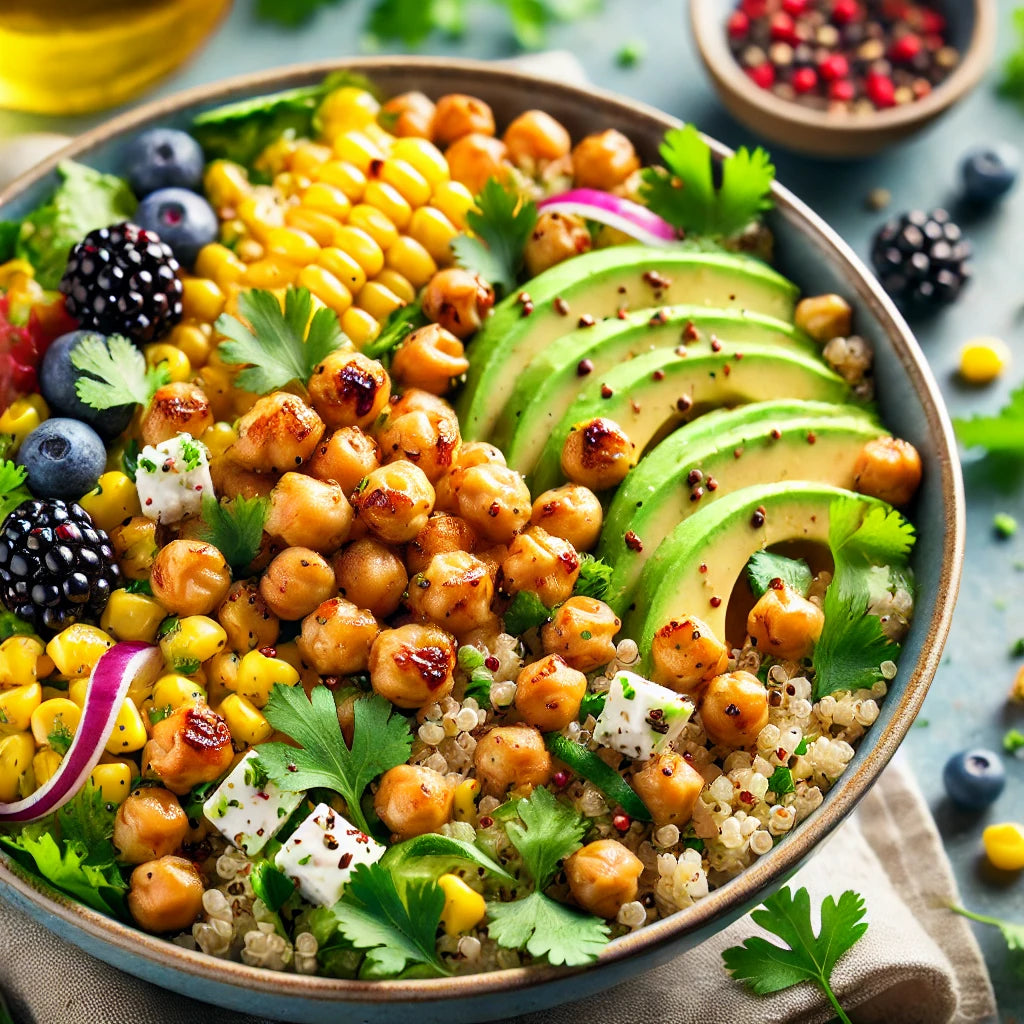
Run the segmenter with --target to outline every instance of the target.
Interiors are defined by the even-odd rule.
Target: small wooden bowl
[[[865,157],[918,132],[973,90],[989,67],[995,46],[997,27],[997,0],[944,0],[938,5],[949,21],[950,43],[961,52],[961,62],[952,74],[923,99],[905,105],[862,115],[837,115],[781,99],[752,83],[729,49],[725,23],[734,5],[730,0],[690,0],[690,25],[700,56],[724,105],[738,121],[768,140],[809,155],[838,158]]]

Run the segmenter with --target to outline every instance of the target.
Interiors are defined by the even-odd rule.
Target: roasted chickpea
[[[127,901],[129,912],[141,929],[153,933],[176,932],[188,928],[199,916],[203,909],[204,882],[192,861],[176,856],[164,856],[139,865],[132,873]]]
[[[390,543],[403,543],[414,538],[424,526],[433,508],[434,492],[432,485],[422,470],[409,461],[399,460],[380,467],[369,474],[353,493],[352,500],[356,516],[378,537]]]
[[[461,551],[473,553],[478,545],[475,533],[466,521],[460,517],[444,513],[433,513],[421,530],[406,548],[406,565],[410,574],[423,572],[434,556],[438,554]]]
[[[176,795],[161,787],[146,787],[133,791],[118,808],[114,823],[113,842],[122,863],[138,864],[170,854],[179,848],[189,831],[189,823]]]
[[[636,463],[638,458],[636,447],[616,421],[605,418],[596,418],[575,425],[566,439],[561,456],[561,467],[566,476],[572,481],[598,491],[615,486],[621,482]]]
[[[437,395],[443,395],[452,389],[453,381],[468,370],[470,362],[466,359],[462,340],[435,322],[412,332],[393,355],[391,372],[396,382],[406,387],[417,387]]]
[[[583,672],[589,672],[611,661],[615,654],[615,636],[621,628],[621,621],[607,604],[589,596],[572,596],[553,611],[551,619],[542,627],[541,638],[545,652],[560,655],[568,665]]]
[[[822,609],[802,596],[778,578],[773,581],[748,614],[747,632],[759,650],[764,654],[784,660],[798,660],[810,655],[821,633],[824,623],[824,615]]]
[[[331,566],[323,556],[309,548],[294,546],[281,551],[270,563],[260,581],[259,588],[262,599],[273,614],[286,621],[294,621],[306,616],[336,593],[335,575]]]
[[[592,249],[592,237],[583,218],[555,211],[543,211],[539,216],[532,232],[524,247],[523,254],[526,268],[530,276],[535,276],[563,261]]]
[[[511,159],[519,166],[531,171],[543,162],[554,160],[569,154],[571,147],[571,139],[569,133],[561,123],[544,111],[534,109],[526,111],[514,119],[508,126],[503,137]]]
[[[335,554],[332,560],[336,585],[341,595],[361,608],[368,609],[376,618],[384,618],[394,613],[399,607],[408,583],[408,574],[402,560],[395,551],[376,539],[368,537],[354,541]]]
[[[700,717],[706,733],[713,743],[733,748],[743,748],[751,746],[768,721],[768,691],[757,677],[746,671],[737,671],[716,676],[709,682],[700,705]]]
[[[486,463],[471,467],[462,472],[457,494],[457,510],[482,539],[496,543],[507,543],[528,523],[532,509],[529,491],[521,475],[514,470],[496,463]]]
[[[486,442],[473,441],[463,443],[456,454],[450,471],[435,483],[435,508],[451,512],[458,511],[457,492],[461,484],[463,471],[474,466],[492,463],[502,466],[506,465],[505,457],[499,449]]]
[[[513,538],[508,547],[508,553],[502,564],[505,591],[513,595],[523,590],[533,591],[549,607],[564,601],[571,595],[580,571],[580,559],[572,545],[560,538],[551,536],[541,527],[530,526]]]
[[[421,411],[457,419],[457,415],[452,406],[446,399],[422,389],[413,387],[407,389],[397,400],[393,400],[388,412],[389,418],[393,418],[413,412]]]
[[[500,797],[511,787],[521,788],[546,785],[551,778],[552,768],[551,758],[540,731],[528,725],[493,726],[478,742],[474,755],[474,764],[483,788],[487,794]]]
[[[176,539],[160,549],[152,565],[150,582],[154,597],[171,613],[181,615],[206,615],[213,611],[226,597],[231,584],[230,570],[221,552],[212,544],[190,539]]]
[[[572,149],[574,183],[577,188],[591,188],[603,190],[611,190],[620,185],[639,167],[640,163],[632,143],[625,135],[613,128],[587,136]]]
[[[303,474],[288,472],[283,475],[274,487],[270,496],[270,505],[264,528],[268,534],[288,545],[306,547],[328,554],[340,547],[347,537],[353,521],[353,510],[341,486],[334,481],[321,481]]]
[[[463,136],[449,146],[445,153],[452,179],[464,185],[476,196],[492,177],[501,181],[508,181],[511,171],[507,148],[504,142],[490,135],[473,133]]]
[[[665,751],[652,759],[632,777],[632,785],[651,814],[657,827],[672,824],[682,827],[691,819],[693,810],[705,784],[704,776],[683,757],[674,751]]]
[[[557,654],[550,654],[539,660],[527,665],[519,672],[516,683],[515,707],[525,721],[543,732],[559,731],[577,718],[582,700],[587,690],[587,679],[583,673],[571,667]]]
[[[273,474],[260,473],[242,466],[236,462],[229,451],[214,457],[210,463],[211,477],[216,495],[223,498],[232,498],[240,496],[249,499],[269,496],[273,488],[276,478]]]
[[[453,415],[422,411],[413,411],[389,418],[379,433],[378,438],[384,463],[404,460],[415,464],[432,484],[449,471],[461,442],[457,418]]]
[[[426,286],[422,299],[424,315],[433,322],[440,325],[458,338],[465,339],[478,330],[494,304],[495,296],[493,288],[476,273],[462,268],[454,267],[440,270],[434,274]]]
[[[435,108],[432,129],[434,141],[441,146],[445,146],[470,133],[478,133],[494,136],[495,124],[493,113],[489,105],[479,98],[463,94],[447,94],[438,100]]]
[[[687,695],[697,695],[707,681],[725,671],[728,665],[729,652],[725,644],[718,640],[709,625],[694,617],[669,622],[655,633],[651,647],[653,667],[652,677],[655,682]]]
[[[419,708],[442,699],[450,693],[454,685],[454,670],[457,652],[454,640],[448,633],[432,625],[409,624],[397,628],[382,631],[373,644],[369,659],[369,670],[373,690],[401,708]]]
[[[180,706],[172,714],[153,725],[150,739],[143,751],[142,763],[145,775],[158,778],[173,793],[183,795],[196,785],[217,779],[228,769],[233,757],[230,731],[224,719],[203,702],[197,702]]]
[[[261,472],[279,472],[299,466],[311,456],[324,432],[324,423],[313,409],[295,395],[283,392],[275,392],[258,399],[238,423],[238,439],[225,454],[244,468]]]
[[[308,385],[312,405],[330,428],[338,428],[352,426],[366,427],[373,423],[386,406],[390,396],[391,384],[389,374],[380,363],[361,354],[338,350],[332,353],[314,369]]]
[[[453,784],[440,773],[427,767],[403,764],[390,769],[382,776],[374,801],[374,810],[399,841],[427,833],[437,832],[451,819],[454,791]]]
[[[896,505],[906,505],[914,497],[922,477],[922,465],[920,455],[913,445],[901,439],[889,437],[871,439],[865,444],[854,465],[854,482],[856,490]]]
[[[336,597],[325,601],[303,619],[301,634],[297,641],[299,651],[305,661],[321,675],[349,675],[366,670],[372,645],[379,631],[378,622],[369,611],[359,608],[349,600]]]
[[[805,298],[799,302],[796,308],[794,318],[795,325],[820,342],[825,342],[837,337],[847,338],[852,332],[852,306],[842,297],[835,294],[824,294]]]
[[[310,475],[318,479],[335,481],[346,495],[350,494],[360,481],[380,464],[379,451],[376,440],[358,427],[352,426],[338,429],[320,442],[306,468]]]
[[[159,550],[156,540],[156,521],[143,516],[135,516],[115,527],[109,533],[112,548],[118,564],[123,574],[131,579],[144,579],[149,576]]]
[[[217,610],[217,620],[226,632],[228,645],[232,650],[244,653],[250,650],[273,646],[277,641],[280,630],[279,620],[269,609],[260,594],[258,582],[254,579],[233,582],[225,599]]]
[[[613,839],[601,839],[588,844],[566,859],[564,867],[572,896],[582,909],[599,916],[614,920],[623,905],[636,900],[638,893],[638,880],[644,869],[642,861],[621,843]]]
[[[435,105],[424,93],[417,91],[410,91],[390,98],[382,106],[380,120],[390,133],[398,137],[410,137],[431,138],[435,116]]]
[[[565,539],[578,551],[590,551],[598,541],[603,520],[603,511],[599,499],[590,489],[578,484],[568,484],[544,492],[533,501],[531,523],[543,528],[551,535]]]
[[[487,565],[470,553],[463,551],[453,551],[434,555],[425,569],[409,580],[408,609],[418,620],[431,621],[458,636],[495,622],[495,614],[490,610],[495,588]]]
[[[206,393],[198,385],[183,381],[166,384],[156,390],[142,418],[140,429],[143,442],[148,445],[154,445],[185,433],[197,438],[215,422]]]

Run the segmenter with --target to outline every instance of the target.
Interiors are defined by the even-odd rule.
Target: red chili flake
[[[494,824],[494,820],[491,816],[484,815],[479,818],[479,826],[484,829],[489,828]]]
[[[642,542],[638,536],[634,531],[630,530],[624,534],[624,540],[627,548],[635,552],[640,552],[643,550],[643,546]]]
[[[741,352],[736,352],[733,357],[735,361],[739,361],[744,358],[744,354]]]
[[[276,658],[277,654],[276,647],[268,645],[259,649],[259,653],[265,657],[270,658]]]
[[[485,658],[484,664],[487,669],[491,671],[497,671],[500,667],[500,661],[496,656],[490,655]]]
[[[717,608],[721,606],[722,602],[721,597],[716,596],[712,596],[709,602],[712,608]]]
[[[500,511],[500,503],[494,500],[488,509],[488,515],[493,518],[495,518],[499,515]]]
[[[808,432],[806,440],[809,445],[815,444],[817,439],[816,434],[812,431],[813,432]]]
[[[663,309],[659,309],[650,317],[647,323],[648,327],[655,327],[664,325],[668,320],[667,312]]]
[[[601,390],[601,397],[605,399],[609,399],[614,395],[613,389],[606,384],[603,384]]]
[[[687,412],[693,405],[693,401],[691,397],[687,395],[683,395],[678,398],[676,402],[676,407],[679,412]]]
[[[576,373],[578,377],[584,377],[590,374],[594,370],[593,362],[589,359],[583,359],[577,364]]]
[[[785,749],[780,747],[776,750],[776,755],[780,761],[786,761],[790,757],[789,753]]]
[[[751,526],[754,528],[759,528],[763,526],[766,520],[766,509],[762,506],[758,506],[757,508],[751,516]]]
[[[755,798],[751,792],[744,790],[739,795],[740,801],[751,806],[755,803]]]
[[[686,341],[696,341],[699,337],[699,331],[691,319],[687,323],[683,331],[682,337]]]
[[[708,571],[708,566],[706,562],[701,562],[697,570],[702,574],[706,574]]]
[[[568,772],[564,770],[559,770],[554,773],[553,777],[553,781],[557,787],[564,788],[568,783],[570,779],[570,776]]]
[[[630,404],[632,410],[635,414],[639,414],[641,410],[641,404],[634,399],[631,399]]]
[[[375,158],[370,161],[368,169],[368,176],[371,178],[378,178],[380,175],[384,165],[384,160],[380,158]]]
[[[643,275],[643,281],[653,288],[658,289],[663,289],[671,285],[671,280],[656,270],[648,270]]]
[[[590,314],[584,314],[578,318],[578,328],[588,328],[596,325],[596,319]]]
[[[779,591],[784,590],[785,584],[781,577],[775,577],[770,581],[769,586],[771,589]]]
[[[324,684],[328,689],[333,690],[337,688],[341,683],[341,677],[334,675],[322,677],[323,686]]]
[[[348,868],[351,864],[353,857],[352,852],[345,852],[339,859],[338,865],[339,869],[344,870]]]
[[[733,453],[735,459],[741,458],[744,452],[743,446],[735,448]]]
[[[665,371],[659,368],[652,373],[652,379],[656,381],[662,381],[665,377]]]
[[[612,823],[616,830],[622,833],[629,831],[632,823],[631,818],[625,813],[620,811],[615,814],[612,819]]]
[[[731,364],[725,364],[722,368],[722,372],[724,376],[730,376],[731,372]]]
[[[617,309],[616,314],[617,318],[621,320],[625,320],[628,315],[628,307],[624,306],[621,306]],[[620,290],[624,291],[624,289],[620,289]]]
[[[558,315],[564,316],[568,315],[570,308],[568,302],[560,296],[559,296],[554,299],[553,306]]]

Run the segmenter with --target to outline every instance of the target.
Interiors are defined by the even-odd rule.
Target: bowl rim
[[[779,98],[754,84],[733,57],[725,42],[724,20],[720,22],[711,16],[713,8],[722,7],[722,0],[689,0],[691,31],[702,60],[719,87],[742,99],[759,113],[776,121],[822,133],[853,138],[909,130],[936,117],[975,88],[987,71],[996,46],[998,19],[997,0],[972,0],[975,16],[974,27],[970,41],[953,73],[923,98],[904,105],[876,111],[868,115],[844,118]]]
[[[73,901],[0,852],[0,882],[43,913],[45,925],[59,934],[63,923],[103,942],[115,944],[146,962],[154,975],[169,968],[195,975],[206,981],[279,998],[298,998],[317,1003],[428,1003],[538,987],[640,954],[655,952],[747,903],[755,894],[781,884],[856,805],[892,757],[920,709],[937,668],[951,623],[964,560],[965,498],[953,430],[936,381],[909,328],[891,300],[842,238],[783,185],[772,185],[777,214],[810,229],[818,244],[831,250],[860,302],[871,310],[905,370],[924,411],[928,433],[935,443],[945,532],[935,609],[902,699],[886,728],[878,733],[862,762],[846,775],[828,803],[803,824],[798,832],[728,883],[690,907],[611,941],[595,963],[583,968],[529,966],[447,978],[364,981],[271,971],[213,957],[146,933]],[[250,73],[191,88],[122,113],[83,134],[16,179],[0,193],[0,208],[54,170],[60,161],[88,155],[91,150],[132,129],[178,114],[183,109],[309,84],[336,70],[350,70],[373,79],[373,73],[413,69],[443,73],[454,88],[483,77],[524,97],[554,94],[580,108],[600,108],[626,121],[642,120],[663,130],[682,123],[651,106],[593,86],[577,86],[485,61],[402,55],[308,62]],[[709,138],[716,155],[727,156],[732,150]]]

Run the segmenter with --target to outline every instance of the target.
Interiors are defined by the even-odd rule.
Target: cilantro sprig
[[[361,799],[370,782],[389,769],[407,761],[411,750],[412,736],[408,721],[383,697],[375,695],[355,701],[353,743],[347,746],[341,732],[334,697],[326,686],[315,686],[308,701],[301,687],[289,687],[276,684],[264,712],[269,724],[301,745],[297,748],[281,742],[263,743],[259,748],[259,758],[270,779],[281,789],[292,792],[320,787],[337,792],[346,802],[349,819],[366,834],[371,830],[361,806]]]
[[[781,946],[759,936],[748,937],[741,945],[725,949],[722,954],[726,968],[737,980],[745,982],[756,995],[765,995],[784,990],[805,981],[815,983],[825,994],[842,1024],[851,1024],[830,984],[832,970],[841,957],[855,945],[867,930],[864,899],[852,890],[845,891],[836,902],[830,895],[823,901],[820,912],[821,926],[819,933],[814,933],[810,911],[810,896],[804,887],[794,894],[785,886],[751,914],[752,920],[767,932],[781,939],[785,945]]]
[[[721,184],[715,187],[712,150],[692,124],[667,130],[659,151],[666,169],[646,168],[642,172],[641,196],[651,210],[688,235],[695,235],[712,238],[728,238],[740,232],[773,205],[770,195],[775,170],[768,153],[759,147],[751,152],[744,146],[721,162]]]
[[[1008,402],[995,415],[975,415],[969,418],[957,418],[953,421],[956,434],[965,448],[982,448],[990,455],[1004,455],[1024,458],[1024,384],[1010,394]],[[1022,80],[1024,80],[1024,55],[1022,55]]]
[[[206,495],[201,504],[201,524],[198,528],[199,538],[218,548],[233,571],[242,571],[253,561],[262,543],[263,529],[269,511],[270,501],[265,497],[246,498],[240,495],[233,498],[219,501],[211,495]]]
[[[600,600],[604,600],[609,592],[613,568],[601,559],[587,553],[581,555],[580,570],[573,592],[576,596],[587,596]]]
[[[960,906],[950,905],[949,909],[962,916],[980,923],[998,928],[1002,935],[1010,952],[1018,954],[1024,954],[1024,924],[1016,923],[970,911]],[[1024,960],[1020,963],[1024,966]]]
[[[518,592],[513,598],[504,614],[504,631],[514,636],[520,636],[528,630],[542,625],[549,619],[551,611],[541,600],[535,592],[523,590]]]
[[[22,502],[31,497],[30,493],[25,485],[27,473],[24,467],[3,459],[0,463],[0,522]]]
[[[133,404],[147,404],[157,389],[171,380],[167,365],[163,363],[154,368],[148,367],[141,351],[132,342],[120,335],[113,335],[106,339],[99,335],[87,335],[76,344],[71,353],[71,365],[82,374],[74,383],[78,398],[87,405],[98,410]]]
[[[801,559],[793,559],[767,551],[757,551],[748,562],[746,569],[751,588],[755,596],[761,597],[770,586],[774,579],[779,579],[802,596],[806,597],[812,580],[812,573],[806,562]]]

